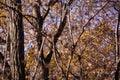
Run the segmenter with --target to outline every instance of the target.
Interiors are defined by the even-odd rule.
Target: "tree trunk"
[[[42,36],[42,31],[43,23],[45,19],[49,12],[50,8],[49,7],[44,16],[41,16],[40,9],[40,1],[38,0],[36,0],[33,5],[33,15],[36,19],[35,24],[35,29],[37,34],[36,35],[37,45],[38,59],[39,57],[38,62],[35,69],[36,69],[34,73],[33,72],[32,80],[36,79],[39,80],[49,80],[48,76],[49,78],[49,69],[47,65],[49,64],[52,56],[52,51],[50,51],[50,54],[48,54],[47,58],[44,58],[44,55],[43,50],[40,50],[43,45],[42,44],[43,41],[42,40],[43,34]]]
[[[37,52],[39,53],[38,56],[39,60],[38,58],[38,65],[36,65],[36,68],[37,72],[35,71],[33,75],[32,80],[36,79],[39,80],[49,80],[49,70],[48,66],[50,62],[52,57],[53,52],[52,48],[53,50],[53,45],[52,43],[50,51],[46,58],[44,58],[44,54],[42,49],[41,51],[40,49],[43,45],[42,44],[43,40],[42,42],[42,27],[45,19],[48,14],[50,9],[49,7],[53,5],[57,2],[57,0],[53,1],[53,4],[50,0],[48,10],[46,12],[43,16],[41,16],[40,9],[40,3],[42,3],[38,0],[36,0],[35,2],[34,0],[33,9],[33,14],[36,19],[35,23],[36,25],[35,24],[35,28],[37,35],[36,34],[37,46]],[[59,28],[57,32],[54,36],[54,40],[53,41],[55,46],[57,42],[57,41],[61,34],[65,26],[67,18],[67,14],[68,10],[66,10],[64,17],[62,21],[61,23],[60,21],[60,25]],[[67,4],[69,5],[72,3]],[[36,76],[38,77],[35,77]]]
[[[42,33],[43,19],[40,13],[40,1],[36,0],[33,4],[33,16],[36,18],[34,24],[35,22],[35,32],[38,33],[34,36],[36,36],[37,44],[37,48],[38,58],[39,58],[35,67],[35,70],[32,77],[32,80],[36,80],[37,78],[37,80],[42,79],[40,80],[45,80],[44,77],[44,68],[43,64],[44,66],[42,59],[39,54],[40,52],[41,54],[40,50],[42,42],[42,35],[41,31]]]
[[[115,36],[116,44],[116,62],[118,62],[117,65],[117,67],[115,75],[115,80],[119,80],[120,78],[120,49],[119,51],[120,48],[119,41],[120,43],[119,38],[119,34],[120,20],[120,10],[118,10],[118,25],[117,23],[115,34],[116,32]]]
[[[17,0],[11,1],[13,0],[8,0],[9,5],[14,8],[14,10],[10,10],[10,59],[11,63],[10,67],[11,67],[12,80],[25,80],[25,71],[24,56],[24,34],[23,27],[22,16],[21,12],[22,12],[21,4],[21,0]]]

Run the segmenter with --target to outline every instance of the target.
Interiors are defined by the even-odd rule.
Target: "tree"
[[[120,43],[119,39],[120,40],[119,32],[120,20],[120,8],[118,7],[120,7],[117,3],[114,7],[116,11],[117,9],[118,15],[118,22],[115,30],[115,34],[116,48],[116,57],[117,67],[115,75],[115,80],[119,80],[120,79],[119,75],[120,77],[120,52],[119,47],[120,49],[119,41]],[[117,8],[116,9],[116,7],[117,7]]]
[[[55,5],[55,3],[59,2],[56,0],[54,1],[50,1],[48,4],[48,8],[45,14],[43,14],[43,17],[39,10],[40,8],[40,6],[41,2],[39,1],[34,2],[33,5],[33,9],[34,17],[36,18],[36,22],[34,22],[38,24],[35,25],[35,30],[37,34],[36,36],[37,44],[37,48],[38,46],[37,51],[38,53],[39,51],[38,56],[38,62],[36,66],[35,67],[35,71],[32,78],[34,79],[36,75],[36,71],[38,67],[42,67],[41,71],[42,71],[42,77],[39,78],[43,79],[41,78],[43,77],[44,80],[48,80],[49,78],[48,79],[49,75],[49,69],[47,65],[50,63],[52,56],[53,52],[52,48],[53,50],[53,46],[56,46],[57,41],[61,34],[64,29],[66,23],[67,17],[68,9],[66,9],[65,14],[63,18],[63,20],[61,20],[58,30],[54,36],[53,41],[54,44],[51,44],[51,47],[49,53],[45,59],[43,50],[41,50],[43,46],[42,44],[43,40],[42,42],[42,35],[43,37],[42,32],[43,24],[46,17],[49,13],[50,8]],[[68,6],[70,6],[73,1],[71,0],[70,0],[67,5]]]
[[[10,33],[9,31],[10,37],[10,62],[11,66],[10,64],[11,69],[12,79],[15,80],[25,80],[25,68],[24,53],[24,35],[23,24],[23,20],[22,13],[21,0],[13,0],[15,1],[10,0],[8,1],[7,1],[9,6],[13,8],[12,10],[10,9],[9,8],[10,14],[10,26],[9,24]]]
[[[114,79],[118,80],[119,78],[119,33],[119,18],[116,14],[120,11],[118,11],[119,7],[119,0],[98,0],[94,1],[90,0],[85,1],[81,0],[10,0],[8,1],[4,0],[0,0],[0,58],[0,68],[1,74],[0,73],[1,79],[22,80],[62,80],[62,79],[69,80],[94,80],[92,79],[99,80],[110,80]],[[9,78],[4,76],[8,76],[8,73],[10,73]]]

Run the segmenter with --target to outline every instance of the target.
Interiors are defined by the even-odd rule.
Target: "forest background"
[[[0,0],[0,80],[119,80],[120,76],[120,18],[120,0]]]

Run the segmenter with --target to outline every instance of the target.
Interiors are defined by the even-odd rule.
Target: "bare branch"
[[[32,80],[34,80],[37,72],[37,69],[39,65],[41,60],[40,59],[42,58],[40,58],[43,47],[45,39],[44,37],[43,39],[40,50],[39,51],[38,58],[35,68],[34,72],[32,76]]]
[[[60,70],[61,70],[65,78],[67,79],[66,75],[63,69],[59,64],[56,56],[57,52],[56,48],[54,44],[54,43],[53,41],[53,45],[54,55],[55,61],[57,65],[57,66],[59,69]]]
[[[85,28],[94,17],[98,14],[99,14],[99,12],[103,10],[107,5],[109,2],[108,0],[105,5],[99,10],[94,14],[96,15],[94,15],[88,20],[86,24],[83,25],[82,30],[82,31],[79,36],[75,44],[74,43],[74,48],[77,46],[78,42],[80,39],[85,30]]]

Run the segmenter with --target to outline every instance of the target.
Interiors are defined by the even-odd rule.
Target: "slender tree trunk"
[[[35,37],[36,35],[37,45],[37,53],[41,53],[40,50],[42,42],[42,35],[41,31],[42,33],[43,19],[40,13],[40,1],[36,0],[33,4],[33,16],[36,18],[35,23],[35,29],[36,33]],[[40,56],[40,54],[38,54],[38,58],[39,58],[37,62],[37,66],[36,64],[35,69],[36,69],[34,73],[33,72],[32,80],[38,79],[45,80],[44,77],[43,73],[44,74],[43,62]]]
[[[49,64],[44,62],[46,61],[44,57],[43,50],[41,50],[39,49],[43,46],[42,43],[43,42],[42,39],[43,35],[42,37],[42,28],[44,20],[44,18],[46,17],[42,16],[41,17],[40,8],[40,1],[36,1],[35,3],[34,1],[33,8],[33,14],[36,19],[35,23],[36,25],[35,24],[35,29],[37,34],[36,35],[37,45],[38,59],[39,57],[37,65],[35,65],[39,67],[37,68],[36,66],[37,72],[36,71],[37,74],[32,77],[35,79],[48,80],[49,78],[48,79],[49,75],[49,68],[45,66],[47,65],[45,64]],[[47,11],[45,16],[49,13],[48,12],[48,11]],[[50,58],[51,60],[51,56],[50,54]],[[50,63],[50,60],[49,61]]]
[[[38,0],[36,0],[33,5],[33,15],[36,19],[35,24],[35,28],[37,35],[36,33],[37,46],[38,58],[38,62],[35,69],[37,70],[33,73],[32,80],[36,79],[41,80],[49,80],[48,76],[49,78],[49,69],[47,65],[49,64],[52,56],[52,50],[50,50],[50,52],[47,56],[47,58],[44,58],[44,54],[42,49],[41,51],[41,47],[43,47],[42,42],[43,42],[42,37],[43,39],[42,30],[43,24],[45,19],[49,12],[50,8],[48,6],[48,9],[44,15],[42,16],[40,12],[40,3],[42,3]]]
[[[120,57],[119,48],[119,43],[118,45],[119,41],[119,32],[120,20],[120,12],[118,12],[118,23],[115,30],[115,36],[116,48],[116,61],[117,63]]]
[[[119,38],[119,34],[120,20],[120,10],[118,10],[118,23],[116,27],[116,32],[115,36],[116,44],[116,62],[118,62],[117,65],[117,67],[115,75],[115,80],[119,80],[120,78],[120,49],[119,51],[120,47],[119,42],[120,44]]]
[[[10,15],[10,20],[11,18],[10,23],[10,56],[11,66],[11,70],[12,80],[25,80],[25,71],[24,56],[24,34],[23,27],[22,16],[21,12],[22,12],[21,4],[21,0],[17,0],[11,1],[13,0],[8,0],[9,5],[15,9],[16,10],[11,10]]]

